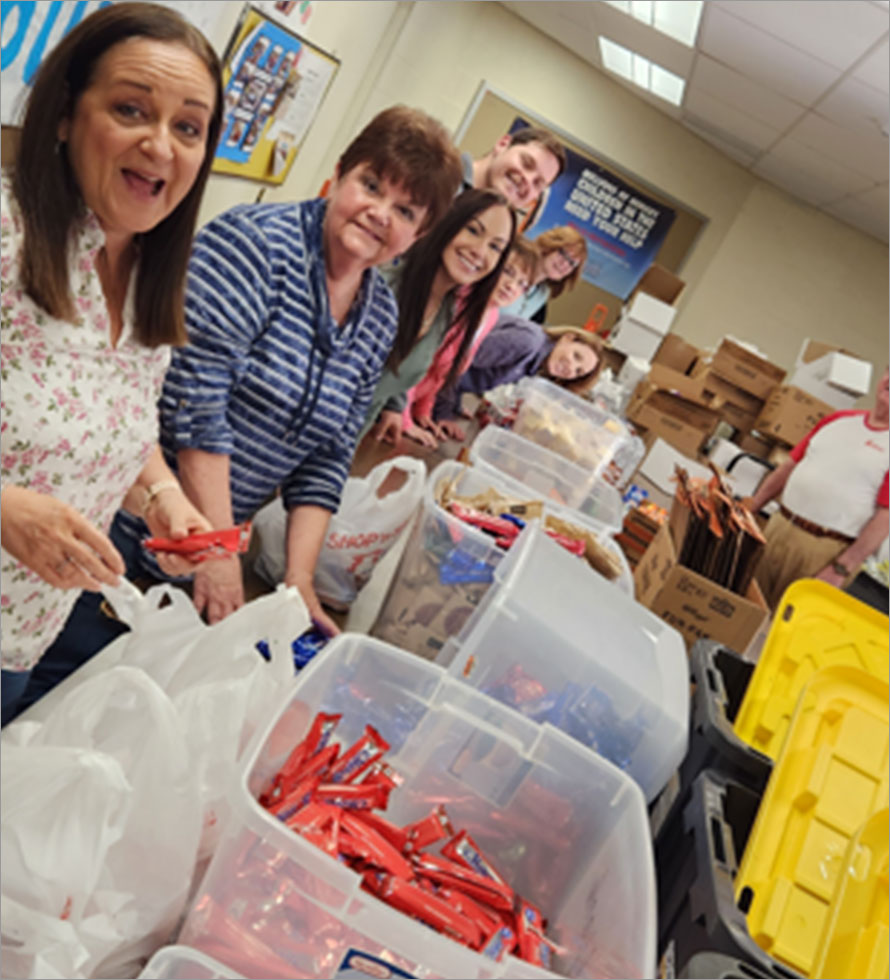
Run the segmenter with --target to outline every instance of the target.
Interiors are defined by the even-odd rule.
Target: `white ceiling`
[[[888,242],[888,173],[888,122],[890,118],[890,62],[888,58],[889,0],[706,0],[695,47],[690,48],[606,4],[592,0],[520,0],[502,5],[604,72],[597,38],[601,34],[687,80],[682,105],[675,107],[607,71],[608,76],[677,121],[764,180],[883,241]]]

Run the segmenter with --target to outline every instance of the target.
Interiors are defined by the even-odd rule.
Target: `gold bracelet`
[[[169,489],[175,489],[181,491],[180,485],[176,480],[170,479],[166,479],[154,483],[148,486],[142,507],[142,516],[145,517],[150,507],[158,495],[162,492]]]

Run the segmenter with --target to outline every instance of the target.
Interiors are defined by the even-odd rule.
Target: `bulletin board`
[[[681,278],[683,264],[691,252],[708,220],[705,216],[645,181],[530,110],[483,82],[456,134],[459,147],[475,158],[485,155],[502,135],[523,125],[545,128],[559,139],[568,152],[569,161],[565,181],[575,179],[568,171],[579,167],[591,186],[596,182],[592,175],[597,174],[600,190],[609,182],[609,192],[617,189],[630,200],[635,198],[645,204],[651,220],[659,221],[664,232],[645,261],[657,263]],[[584,325],[596,307],[605,307],[608,311],[601,328],[607,330],[618,318],[623,302],[622,292],[626,283],[620,286],[603,277],[614,292],[588,280],[597,277],[589,275],[580,278],[576,286],[548,304],[547,323]],[[545,197],[532,212],[522,230],[533,239],[551,220],[555,201]],[[595,250],[589,245],[594,236],[588,236],[589,255],[587,273],[597,263]],[[586,186],[583,179],[576,182],[577,204],[584,205],[583,190]],[[559,196],[561,177],[553,185],[554,198]],[[576,223],[570,214],[562,223]]]
[[[317,114],[339,65],[337,59],[269,18],[256,8],[246,6],[224,55],[224,89],[225,111],[222,133],[213,165],[213,171],[276,184],[284,181],[309,128]]]

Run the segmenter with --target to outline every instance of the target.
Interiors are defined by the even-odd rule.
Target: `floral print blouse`
[[[23,486],[64,500],[105,532],[158,441],[158,420],[156,404],[170,356],[169,346],[147,349],[133,338],[135,272],[131,279],[123,312],[123,331],[115,348],[110,343],[110,320],[95,263],[105,238],[96,216],[88,212],[72,237],[69,253],[69,279],[77,317],[72,323],[53,318],[24,293],[18,272],[24,231],[7,173],[0,182],[0,484]],[[0,653],[3,670],[22,671],[33,667],[58,634],[80,592],[53,588],[0,548]]]

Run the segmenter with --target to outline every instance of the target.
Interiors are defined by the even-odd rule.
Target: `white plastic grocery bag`
[[[190,598],[180,589],[167,585],[154,586],[144,596],[127,582],[120,590],[104,590],[119,617],[132,629],[115,640],[103,654],[119,663],[140,668],[153,678],[170,697],[183,727],[190,754],[192,778],[199,791],[205,824],[199,857],[206,857],[214,848],[226,811],[225,798],[240,755],[256,729],[264,725],[282,687],[294,681],[292,642],[311,626],[311,619],[297,589],[281,587],[274,593],[254,599],[215,625],[209,627],[199,617]],[[262,639],[271,653],[268,663],[258,652],[257,645]]]
[[[346,608],[352,603],[380,560],[394,543],[415,512],[421,500],[426,479],[426,466],[422,460],[408,456],[399,456],[376,465],[366,477],[347,479],[338,512],[331,519],[327,535],[317,564],[314,583],[319,599],[334,608]],[[256,573],[273,585],[283,581],[286,569],[285,550],[287,515],[280,498],[275,498],[255,515],[252,525],[260,549],[254,566]],[[398,482],[401,473],[401,485],[389,492],[389,484]]]
[[[3,977],[118,977],[131,975],[139,962],[167,938],[181,916],[188,894],[201,836],[200,795],[192,775],[187,740],[177,709],[156,683],[141,670],[118,665],[73,686],[44,722],[9,726],[0,745],[0,848],[3,856],[0,895]]]

